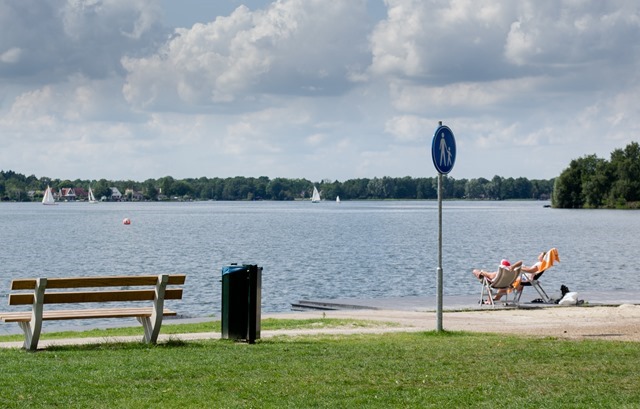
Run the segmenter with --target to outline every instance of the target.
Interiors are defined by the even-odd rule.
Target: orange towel
[[[560,262],[560,261],[557,248],[551,248],[545,255],[539,268],[539,271],[543,271],[547,269],[553,265],[555,261]]]

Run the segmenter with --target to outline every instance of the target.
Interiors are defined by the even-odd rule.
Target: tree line
[[[420,178],[402,177],[363,178],[340,181],[323,180],[315,183],[307,179],[269,178],[265,176],[259,177],[200,178],[176,179],[170,176],[140,182],[129,180],[124,181],[92,180],[64,180],[22,175],[11,171],[0,171],[0,200],[5,201],[39,201],[48,184],[55,190],[80,187],[86,190],[91,187],[96,197],[111,197],[111,187],[117,187],[122,193],[129,192],[123,199],[128,200],[133,199],[132,192],[140,192],[146,200],[275,200],[280,201],[310,199],[314,184],[321,193],[323,200],[334,200],[338,196],[343,200],[425,199],[437,199],[437,177]],[[529,180],[525,178],[505,178],[496,175],[490,180],[484,178],[470,179],[456,179],[447,176],[443,176],[443,197],[449,199],[488,199],[492,200],[525,199],[548,200],[552,195],[554,180]]]
[[[122,192],[130,192],[123,199],[134,200],[133,192],[140,193],[145,200],[295,200],[310,199],[315,184],[325,200],[334,200],[338,195],[342,200],[437,199],[437,178],[388,177],[351,179],[343,182],[325,179],[319,182],[313,182],[307,179],[298,179],[259,177],[202,178],[175,179],[170,176],[143,181],[75,180],[62,180],[45,177],[27,176],[9,170],[0,172],[0,201],[40,201],[47,184],[56,190],[63,188],[92,188],[96,197],[111,197],[111,187],[116,187]],[[443,192],[446,199],[480,199],[497,200],[520,199],[551,200],[554,208],[640,208],[640,144],[632,142],[623,149],[617,149],[612,152],[610,160],[599,158],[595,155],[588,155],[571,161],[568,167],[556,178],[545,180],[530,180],[526,178],[505,178],[497,175],[492,178],[457,179],[447,176],[443,176]]]
[[[552,201],[554,207],[567,208],[640,208],[640,145],[636,142],[632,142],[623,149],[616,149],[611,154],[610,160],[599,158],[595,155],[588,155],[571,161],[568,168],[563,171],[555,180]]]

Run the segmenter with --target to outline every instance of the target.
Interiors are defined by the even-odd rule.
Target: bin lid
[[[231,274],[242,271],[247,271],[250,267],[246,265],[230,265],[228,266],[224,266],[222,269],[222,275]]]

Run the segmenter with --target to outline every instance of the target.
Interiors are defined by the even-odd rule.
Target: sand
[[[640,342],[640,305],[624,304],[619,306],[609,307],[561,307],[526,309],[508,309],[458,312],[444,312],[442,320],[443,330],[485,332],[514,334],[539,337],[555,337],[565,339],[601,339]],[[436,314],[432,312],[423,312],[380,310],[339,310],[324,312],[326,318],[351,318],[392,322],[398,326],[389,328],[353,329],[353,332],[412,331],[435,330],[437,322]],[[312,317],[323,316],[321,311],[311,313],[303,313],[279,314],[278,317],[285,318]]]

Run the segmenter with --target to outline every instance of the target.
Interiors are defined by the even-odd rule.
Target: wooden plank
[[[95,287],[116,287],[139,286],[151,286],[156,284],[158,279],[158,275],[142,275],[140,276],[109,276],[87,277],[49,278],[47,284],[48,289]],[[35,288],[36,279],[13,279],[11,286],[11,290],[29,290]],[[182,285],[186,280],[186,274],[171,274],[169,277],[168,285]]]
[[[124,290],[102,291],[74,292],[53,292],[44,294],[44,304],[61,303],[105,302],[132,301],[153,301],[155,296],[155,289],[147,289],[145,290]],[[34,295],[31,293],[15,293],[9,295],[9,305],[29,305],[34,303]],[[173,288],[165,290],[165,299],[170,300],[182,299],[183,288]]]
[[[43,314],[43,320],[63,320],[82,319],[105,318],[149,317],[152,315],[152,308],[123,308],[121,309],[96,309],[74,310],[63,310],[45,311]],[[21,312],[19,313],[2,314],[1,319],[6,322],[27,322],[31,320],[31,312]],[[169,309],[163,309],[163,316],[174,316],[178,313]]]
[[[13,279],[11,285],[11,290],[31,290],[35,289],[36,281],[36,279]]]
[[[20,319],[20,321],[29,321],[31,318],[32,312],[30,311],[23,311],[21,312],[4,312],[0,313],[0,319],[4,321],[9,322],[11,321],[7,321],[7,319],[20,318],[25,318],[26,316],[26,320]]]

